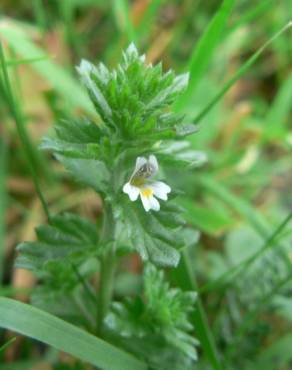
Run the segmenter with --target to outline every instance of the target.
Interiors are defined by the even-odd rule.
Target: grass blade
[[[6,186],[5,182],[6,178],[7,162],[7,146],[5,138],[0,138],[0,286],[2,279],[3,275],[4,257],[5,234],[5,219],[6,203],[7,199],[6,194]]]
[[[90,334],[52,315],[27,304],[22,303],[18,301],[6,298],[0,298],[0,327],[10,330],[35,339],[47,344],[57,349],[96,366],[106,370],[147,370],[146,365],[125,352]]]
[[[213,282],[209,283],[200,289],[200,292],[204,292],[212,290],[215,290],[232,279],[233,280],[239,272],[248,269],[249,265],[256,261],[259,257],[263,255],[267,249],[273,246],[273,244],[277,237],[285,228],[292,219],[292,213],[290,213],[284,220],[276,229],[259,250],[249,257],[241,262],[241,263],[233,267],[223,274]]]
[[[44,211],[48,219],[50,218],[48,207],[44,197],[41,190],[37,173],[40,168],[44,167],[41,160],[35,151],[28,134],[23,120],[23,117],[19,108],[15,101],[10,83],[4,54],[1,42],[0,44],[0,64],[2,69],[3,75],[3,81],[1,81],[1,85],[3,85],[3,91],[7,98],[11,112],[16,124],[17,130],[27,158],[27,162],[30,169],[37,193],[41,202]]]
[[[206,71],[216,47],[221,40],[221,36],[226,24],[226,22],[230,14],[235,1],[233,0],[224,0],[219,9],[210,22],[195,48],[191,57],[189,69],[190,73],[190,79],[188,87],[186,91],[176,104],[176,110],[181,110],[188,104],[200,80]]]
[[[143,17],[140,23],[137,28],[136,32],[139,40],[141,39],[148,34],[149,36],[149,25],[153,24],[155,16],[157,16],[157,14],[164,0],[152,0],[148,5],[146,10],[143,15]]]
[[[287,24],[272,37],[257,50],[243,65],[225,84],[223,87],[206,106],[195,118],[194,121],[196,124],[200,122],[205,115],[213,108],[233,85],[237,81],[243,76],[246,72],[257,60],[268,46],[285,32],[292,26],[292,21]]]
[[[11,345],[16,339],[16,337],[14,337],[12,338],[2,346],[0,348],[0,353],[4,351],[5,349],[9,347],[9,345]]]
[[[265,123],[264,138],[270,139],[274,140],[281,139],[281,134],[285,133],[285,129],[289,129],[283,125],[285,120],[291,111],[292,105],[292,74],[286,79],[283,83],[278,92],[269,110],[265,119]]]
[[[43,56],[42,56],[31,58],[27,58],[11,60],[6,60],[6,64],[8,67],[21,65],[22,64],[29,64],[42,61],[49,59],[49,57],[45,55]]]
[[[136,38],[136,34],[130,15],[130,9],[128,0],[115,0],[113,9],[116,22],[120,29],[126,34],[128,41],[128,43],[132,42],[136,42],[137,36]]]

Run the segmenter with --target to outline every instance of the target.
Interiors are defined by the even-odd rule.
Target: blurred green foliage
[[[1,4],[0,39],[4,48],[14,99],[8,95],[2,68],[0,90],[1,135],[0,144],[0,269],[2,277],[1,294],[14,295],[18,288],[13,278],[14,245],[21,241],[26,230],[42,222],[43,213],[35,210],[36,194],[29,185],[31,181],[30,169],[10,114],[16,121],[21,138],[28,136],[27,146],[39,164],[35,175],[52,210],[80,212],[93,218],[100,213],[100,206],[85,196],[52,159],[35,150],[43,134],[51,131],[52,123],[87,114],[89,120],[93,119],[93,108],[77,78],[74,67],[83,58],[115,67],[124,48],[133,40],[151,63],[162,60],[162,70],[172,69],[180,73],[191,72],[191,84],[186,96],[176,103],[176,112],[184,115],[184,125],[196,124],[195,120],[248,60],[277,32],[291,20],[292,4],[290,0],[238,1],[211,1],[115,0],[13,1],[4,0]],[[187,138],[186,148],[193,153],[206,152],[208,160],[200,171],[193,167],[173,168],[165,163],[165,173],[173,189],[178,190],[180,205],[185,209],[184,217],[191,228],[200,228],[201,236],[197,246],[186,251],[187,266],[196,280],[187,280],[183,266],[179,266],[178,272],[167,274],[172,284],[186,290],[198,289],[197,312],[201,312],[201,303],[204,315],[198,320],[191,318],[195,334],[200,340],[197,369],[211,369],[290,369],[292,360],[291,349],[291,181],[292,35],[291,28],[268,45],[257,59],[224,96],[201,118],[199,131]],[[87,365],[61,364],[57,353],[48,348],[45,356],[34,342],[26,340],[25,351],[14,352],[11,368],[24,370],[44,359],[55,368],[86,369]],[[33,296],[34,303],[62,316],[62,301],[57,307],[43,306],[45,292],[40,301],[37,292]],[[78,295],[72,298],[72,315],[66,319],[74,321],[82,309]],[[125,289],[140,294],[140,285],[129,281]],[[157,363],[157,351],[146,348]],[[83,295],[86,288],[79,282],[78,294]],[[8,370],[10,365],[3,360],[0,369]],[[52,278],[59,280],[58,271],[51,270]],[[89,264],[84,274],[90,273],[96,267]],[[121,278],[127,273],[122,266],[119,272]],[[93,305],[93,299],[88,298],[87,305]],[[7,342],[3,334],[3,344]]]

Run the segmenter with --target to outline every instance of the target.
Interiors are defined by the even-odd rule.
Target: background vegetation
[[[206,152],[208,160],[201,168],[178,172],[170,170],[167,174],[173,188],[183,192],[179,198],[187,223],[201,231],[200,240],[185,259],[194,281],[187,279],[180,265],[178,272],[167,271],[168,281],[186,290],[196,288],[200,297],[193,318],[196,337],[201,341],[196,369],[245,369],[289,370],[292,365],[291,235],[292,137],[291,129],[292,107],[292,31],[286,26],[292,17],[292,3],[288,0],[239,1],[161,0],[112,0],[51,0],[15,1],[1,0],[0,35],[1,47],[0,125],[0,295],[26,301],[51,312],[57,309],[34,294],[37,283],[29,271],[13,268],[16,255],[15,247],[19,242],[35,238],[34,227],[44,221],[46,216],[41,206],[33,178],[37,180],[52,213],[74,211],[93,220],[101,214],[101,203],[94,193],[83,189],[69,178],[60,165],[50,156],[37,149],[43,135],[51,132],[55,121],[84,114],[92,115],[92,107],[77,77],[75,67],[83,57],[93,62],[103,61],[109,67],[115,66],[124,50],[132,40],[153,64],[162,60],[165,71],[170,68],[179,73],[191,71],[190,87],[175,105],[176,112],[184,113],[186,121],[199,124],[199,131],[189,137],[190,149]],[[83,350],[76,341],[69,351],[65,344],[80,335],[65,326],[63,342],[59,339],[59,348],[71,353],[73,358],[52,348],[57,345],[47,346],[26,337],[16,337],[3,329],[0,333],[0,369],[91,369],[81,361]],[[125,261],[115,292],[116,297],[134,293],[140,285],[141,262],[136,255]],[[0,323],[2,327],[17,326],[17,307],[0,300]],[[26,320],[32,327],[47,319],[30,310]],[[94,365],[96,343],[92,343],[86,361]],[[9,74],[11,91],[7,88],[6,70]],[[17,332],[39,337],[25,332],[18,328]],[[131,368],[140,368],[133,363]]]

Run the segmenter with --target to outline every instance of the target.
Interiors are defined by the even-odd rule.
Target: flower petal
[[[149,201],[151,209],[153,209],[155,211],[159,211],[160,209],[160,205],[157,199],[153,196],[151,197],[149,197]]]
[[[151,188],[153,189],[154,195],[160,199],[165,200],[167,200],[168,199],[167,194],[171,192],[171,188],[166,184],[164,182],[158,181],[151,184]]]
[[[136,187],[132,185],[128,182],[123,187],[123,192],[127,194],[128,194],[129,197],[131,201],[136,201],[139,195],[139,188]]]
[[[137,157],[136,162],[135,169],[133,173],[136,173],[143,165],[147,163],[147,159],[144,157]]]
[[[140,197],[144,208],[147,213],[151,208],[150,202],[149,199],[151,198],[144,196],[140,193]]]
[[[158,162],[155,156],[154,155],[150,155],[148,160],[152,168],[153,168],[154,172],[153,174],[157,173],[158,172],[158,168],[159,168]]]

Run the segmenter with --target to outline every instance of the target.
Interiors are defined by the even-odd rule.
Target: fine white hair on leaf
[[[93,69],[93,65],[88,61],[84,59],[82,59],[80,65],[76,67],[77,70],[81,76],[85,76],[84,75],[89,73]]]

